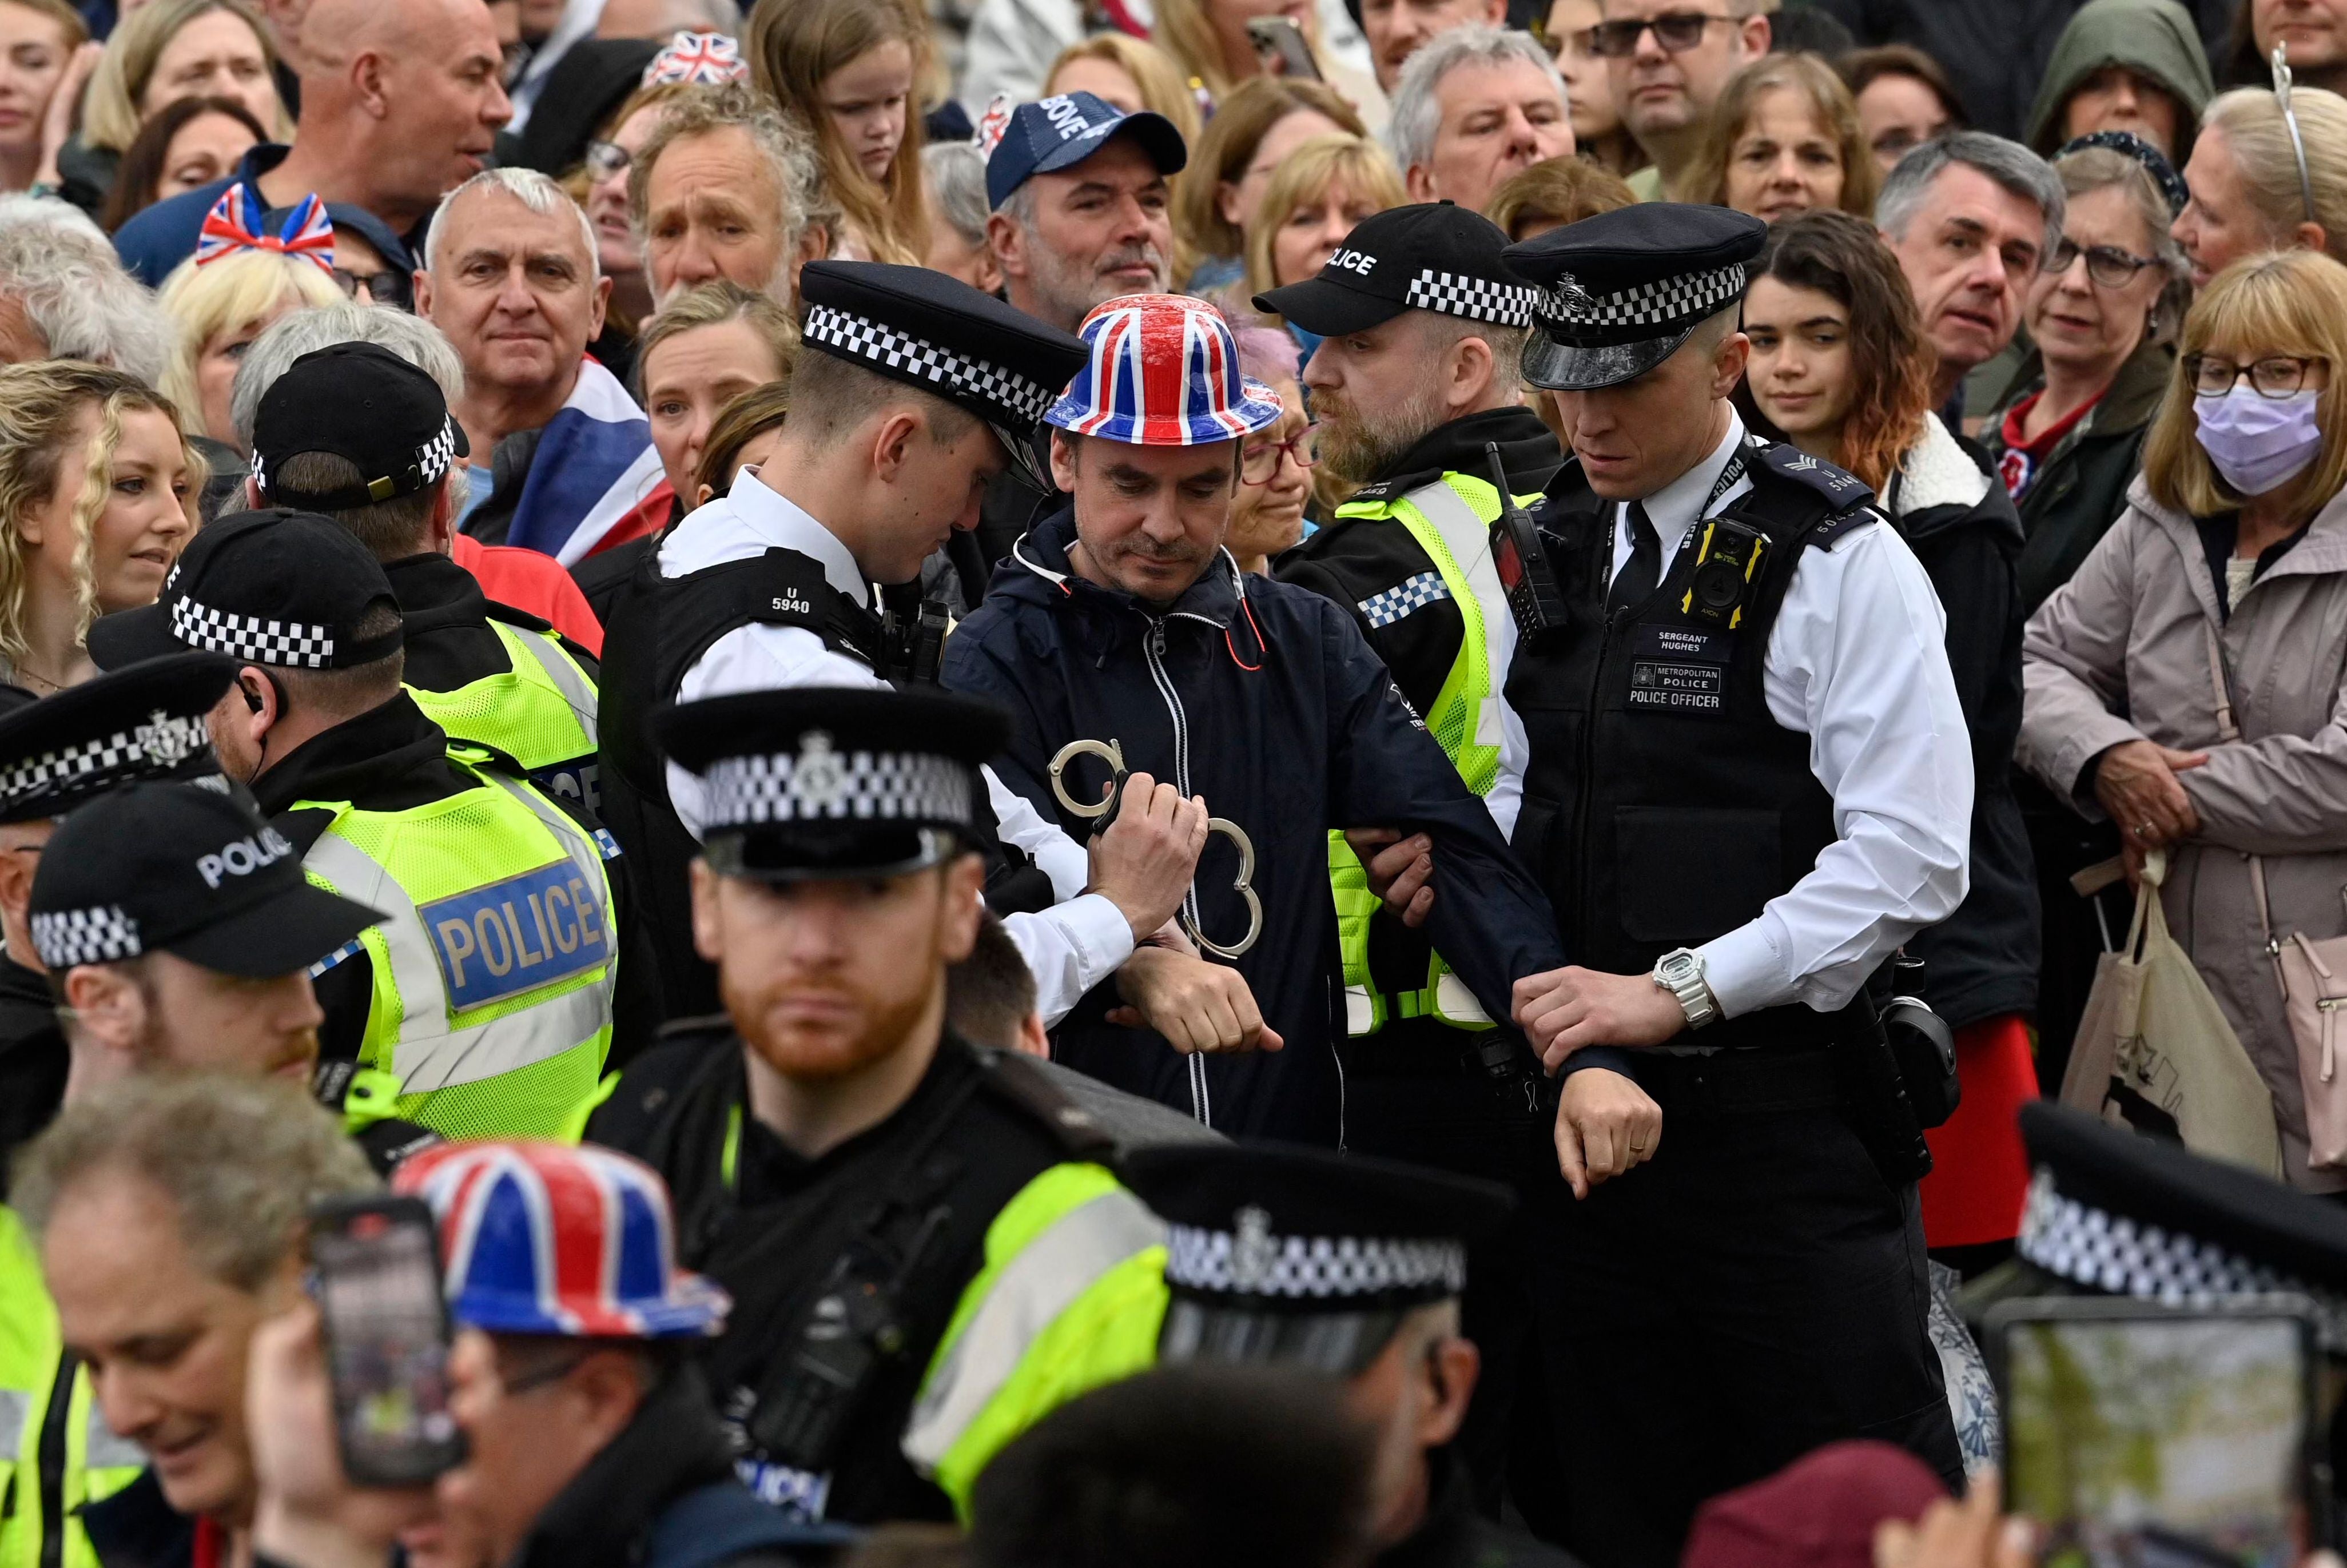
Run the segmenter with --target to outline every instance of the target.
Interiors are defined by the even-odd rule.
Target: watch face
[[[1694,972],[1694,959],[1687,954],[1673,954],[1663,958],[1658,965],[1657,974],[1668,982],[1676,984],[1690,977]]]

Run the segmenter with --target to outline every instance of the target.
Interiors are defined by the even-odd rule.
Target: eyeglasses
[[[1292,459],[1300,469],[1308,470],[1317,465],[1317,443],[1320,427],[1317,425],[1308,426],[1286,441],[1250,442],[1242,448],[1241,477],[1245,485],[1266,486],[1277,477],[1283,456]]]
[[[630,169],[632,155],[628,149],[610,141],[596,139],[588,144],[584,159],[584,166],[591,179],[598,182],[616,177]]]
[[[2283,399],[2301,391],[2310,368],[2328,362],[2320,357],[2265,356],[2246,366],[2209,356],[2197,354],[2185,356],[2182,368],[2198,396],[2225,396],[2245,375],[2258,395],[2270,399]]]
[[[404,307],[406,302],[405,281],[397,272],[390,271],[370,274],[356,274],[338,266],[332,269],[333,280],[345,296],[355,301],[363,296],[376,304]]]
[[[2157,264],[2154,259],[2137,256],[2119,247],[2106,245],[2081,247],[2066,236],[2055,242],[2044,262],[2043,270],[2049,274],[2065,274],[2082,255],[2086,258],[2088,275],[2094,283],[2115,291],[2129,285],[2144,268]]]
[[[2292,74],[2287,63],[2287,41],[2277,41],[2270,61],[2274,93],[2291,137],[2306,221],[2317,222],[2315,206],[2307,156],[2301,133],[2291,103]]]
[[[1660,47],[1671,54],[1683,53],[1699,46],[1709,24],[1734,22],[1734,17],[1696,13],[1673,13],[1649,19],[1624,18],[1602,22],[1588,30],[1590,52],[1601,57],[1627,57],[1635,54],[1643,35],[1651,28]]]

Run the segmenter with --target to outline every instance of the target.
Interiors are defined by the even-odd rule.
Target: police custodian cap
[[[1512,1194],[1498,1184],[1390,1162],[1294,1144],[1176,1143],[1137,1149],[1123,1163],[1126,1184],[1169,1225],[1165,1276],[1171,1297],[1159,1344],[1162,1359],[1279,1362],[1348,1376],[1372,1363],[1409,1310],[1460,1296],[1465,1287],[1468,1248],[1498,1234],[1513,1205]]]
[[[785,881],[898,875],[939,863],[977,842],[984,787],[979,767],[1005,743],[1010,726],[1000,711],[980,701],[942,692],[817,686],[741,693],[671,705],[654,714],[655,735],[670,758],[705,782],[703,851],[712,868],[723,875]]]
[[[1523,375],[1534,385],[1558,390],[1594,390],[1624,383],[1651,370],[1678,348],[1700,323],[1740,302],[1747,286],[1747,264],[1760,251],[1768,229],[1759,219],[1717,206],[1655,202],[1605,212],[1506,248],[1506,261],[1542,292],[1523,360]]]
[[[185,651],[134,664],[38,701],[13,687],[0,687],[0,824],[60,816],[122,784],[142,781],[220,776],[204,717],[231,684],[237,666],[226,657],[200,651]]]
[[[1393,208],[1358,222],[1317,276],[1254,296],[1255,306],[1323,337],[1367,330],[1413,308],[1498,325],[1521,328],[1531,325],[1540,292],[1516,274],[1502,257],[1509,244],[1505,232],[1483,215],[1446,201]]]
[[[311,885],[303,872],[301,853],[250,806],[230,794],[190,784],[160,783],[128,785],[76,811],[49,841],[36,876],[28,909],[35,947],[44,965],[57,973],[77,965],[123,961],[161,949],[222,974],[270,979],[314,966],[384,917],[380,912]]]

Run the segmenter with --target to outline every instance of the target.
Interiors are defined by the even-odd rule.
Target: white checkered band
[[[117,905],[103,907],[31,914],[30,923],[35,947],[44,965],[51,970],[62,970],[77,965],[118,961],[138,957],[142,951],[137,922]]]
[[[255,662],[293,668],[324,669],[336,646],[326,627],[227,613],[183,598],[172,601],[171,613],[174,634],[181,642]]]
[[[1380,1296],[1397,1293],[1455,1295],[1464,1290],[1466,1251],[1459,1243],[1439,1240],[1273,1235],[1251,1231],[1243,1224],[1239,1232],[1169,1225],[1165,1278],[1169,1284],[1216,1294],[1326,1300]]]
[[[1426,605],[1451,598],[1450,591],[1439,572],[1429,570],[1359,602],[1358,607],[1372,630],[1381,629],[1401,620]]]
[[[456,456],[456,427],[452,417],[446,417],[440,432],[417,453],[418,466],[426,485],[436,481],[447,472]]]
[[[816,305],[809,307],[802,336],[835,348],[845,354],[913,374],[938,384],[942,394],[959,393],[993,405],[1013,425],[1022,427],[1036,425],[1057,399],[1058,392],[1017,373],[898,332],[885,323],[830,307]]]
[[[54,794],[95,780],[124,780],[146,775],[149,771],[175,766],[210,742],[202,717],[173,717],[158,710],[147,723],[99,739],[65,746],[0,770],[0,804]]]
[[[1612,293],[1594,294],[1568,277],[1543,293],[1541,313],[1568,327],[1587,330],[1651,327],[1660,333],[1698,322],[1727,307],[1742,295],[1746,282],[1746,267],[1740,262],[1716,270],[1669,276]]]
[[[972,768],[937,753],[835,750],[827,734],[811,731],[796,753],[729,757],[713,764],[706,775],[705,826],[715,829],[770,823],[856,819],[901,820],[968,825],[972,820]]]
[[[1530,286],[1496,282],[1478,277],[1424,268],[1408,286],[1407,303],[1414,307],[1506,326],[1529,327],[1543,292]]]

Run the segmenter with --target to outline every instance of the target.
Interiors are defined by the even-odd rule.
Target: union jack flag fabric
[[[198,266],[246,251],[270,251],[309,260],[331,276],[333,272],[334,231],[324,203],[315,192],[306,195],[292,206],[277,234],[264,231],[264,217],[249,184],[232,183],[204,217],[193,258]]]
[[[647,65],[641,80],[643,87],[675,82],[702,85],[716,85],[746,78],[751,74],[734,38],[714,32],[679,31]]]
[[[425,1198],[436,1219],[445,1286],[455,1319],[487,1331],[579,1337],[648,1338],[712,1335],[721,1327],[731,1300],[715,1284],[675,1268],[671,1211],[665,1185],[650,1167],[607,1149],[530,1142],[456,1143],[419,1153],[399,1167],[395,1190]]]
[[[543,429],[502,544],[547,553],[565,566],[659,529],[668,520],[672,497],[644,414],[616,377],[598,361],[584,359],[569,398]]]
[[[1233,333],[1220,312],[1193,297],[1158,294],[1122,296],[1097,305],[1079,328],[1091,356],[1045,417],[1047,423],[1072,433],[1134,445],[1189,446],[1236,439],[1271,425],[1283,413],[1278,396],[1267,386],[1242,376]]]

